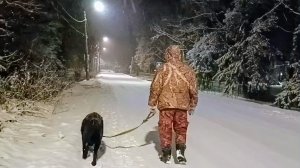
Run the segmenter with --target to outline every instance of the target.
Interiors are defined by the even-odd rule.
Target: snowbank
[[[101,87],[101,85],[97,79],[93,78],[89,80],[84,80],[78,83],[81,84],[79,85],[86,87],[86,88],[95,87]]]

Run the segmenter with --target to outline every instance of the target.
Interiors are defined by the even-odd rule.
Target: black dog
[[[101,144],[102,139],[103,135],[103,120],[101,116],[98,113],[94,112],[87,115],[82,122],[81,129],[82,138],[83,156],[82,154],[83,159],[86,159],[88,154],[88,151],[89,147],[94,145],[94,148],[92,165],[95,166],[97,161],[97,152]]]

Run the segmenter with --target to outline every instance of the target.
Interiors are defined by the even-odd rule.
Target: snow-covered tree
[[[141,37],[138,41],[138,45],[136,49],[136,53],[133,61],[138,65],[141,70],[145,72],[149,72],[150,71],[150,67],[151,63],[153,63],[155,59],[155,54],[156,56],[155,50],[154,52],[152,47],[151,49],[151,41],[146,39],[145,37]]]
[[[226,48],[224,45],[225,44],[222,37],[222,33],[216,32],[212,32],[200,38],[201,39],[197,42],[196,42],[192,49],[187,52],[187,59],[190,64],[196,71],[199,81],[199,82],[203,89],[209,89],[210,83],[211,82],[213,77],[217,70],[218,64],[217,65],[216,59],[220,57],[220,55],[224,53]]]
[[[212,33],[202,36],[198,42],[196,42],[192,49],[187,52],[187,58],[190,62],[191,66],[192,66],[196,69],[198,73],[205,72],[209,72],[214,71],[214,70],[217,65],[215,61],[218,57],[219,58],[221,53],[224,52],[224,42],[222,42],[222,37],[221,39],[222,34],[217,32],[212,32]]]
[[[295,107],[300,108],[300,62],[290,65],[293,72],[293,76],[289,79],[284,87],[284,89],[277,97],[275,103],[277,105],[280,107],[284,108],[288,108]]]
[[[177,44],[182,45],[186,52],[194,46],[197,41],[199,41],[201,36],[210,32],[210,30],[214,30],[214,27],[208,26],[213,22],[218,22],[215,13],[211,13],[211,8],[207,0],[198,0],[196,1],[172,1],[172,5],[156,5],[158,4],[162,4],[167,2],[157,1],[151,1],[151,3],[146,3],[147,6],[144,6],[143,11],[144,18],[149,26],[144,27],[144,29],[149,29],[148,31],[142,30],[143,37],[151,45],[148,45],[148,50],[155,54],[155,61],[163,61],[163,55],[165,48],[172,44]],[[160,11],[161,11],[165,11],[159,15]],[[140,45],[137,46],[140,48]]]
[[[0,3],[0,94],[4,96],[21,99],[45,99],[57,94],[59,90],[64,86],[63,81],[67,78],[61,78],[66,74],[66,70],[71,60],[66,51],[70,50],[70,44],[76,44],[74,37],[78,37],[83,41],[82,36],[79,32],[80,26],[76,29],[67,19],[67,15],[62,6],[65,2],[72,4],[70,0],[57,1],[55,0],[21,0],[17,1],[7,0],[2,0]],[[70,8],[77,7],[77,11],[80,12],[78,4],[79,0],[72,3],[78,5],[76,7],[71,4]],[[75,47],[72,45],[72,50],[76,50],[79,55],[81,47]],[[66,39],[71,39],[72,43],[68,43]],[[71,29],[73,34],[68,34]],[[76,46],[82,46],[80,42]]]
[[[270,88],[270,85],[277,84],[283,79],[278,79],[278,67],[284,67],[279,71],[286,77],[285,67],[298,61],[299,59],[299,12],[300,2],[297,0],[242,0],[217,1],[195,0],[197,1],[180,1],[179,14],[174,17],[171,15],[160,19],[156,19],[156,24],[152,24],[151,35],[159,48],[159,43],[164,42],[163,44],[176,43],[183,45],[187,51],[187,58],[189,63],[193,66],[200,76],[205,78],[213,76],[217,80],[225,84],[224,92],[232,95],[237,86],[242,86],[244,93],[249,96],[251,92],[254,93],[260,93]],[[262,95],[256,94],[257,98]]]
[[[233,94],[233,90],[237,87],[238,84],[248,84],[254,85],[256,89],[262,89],[267,84],[268,84],[272,58],[276,53],[273,52],[272,47],[267,37],[263,33],[271,30],[271,28],[275,26],[277,18],[273,15],[269,16],[265,18],[255,20],[251,25],[243,19],[242,14],[236,11],[232,11],[226,17],[225,22],[226,20],[227,39],[229,39],[229,44],[234,43],[223,56],[218,59],[217,61],[219,69],[215,77],[218,81],[224,81],[226,86],[224,90],[225,93]],[[239,29],[235,29],[231,26],[240,24]],[[247,26],[250,26],[250,31],[247,31]]]

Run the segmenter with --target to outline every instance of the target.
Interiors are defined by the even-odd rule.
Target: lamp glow
[[[108,40],[108,37],[103,37],[103,41],[106,42],[108,42],[109,38]]]
[[[94,6],[95,10],[99,12],[103,12],[105,8],[105,7],[102,2],[98,1],[97,0],[94,4]]]

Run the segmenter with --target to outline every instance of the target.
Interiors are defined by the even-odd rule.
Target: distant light
[[[108,40],[108,37],[103,37],[103,41],[106,42],[108,42],[109,38]]]
[[[128,75],[117,74],[111,73],[104,73],[97,76],[97,77],[101,78],[101,82],[102,81],[105,83],[111,83],[122,84],[126,84],[136,86],[149,86],[150,84],[150,82],[149,81],[145,81],[139,80],[138,79]],[[112,79],[114,80],[111,80]]]
[[[95,10],[99,12],[103,12],[105,8],[104,4],[102,2],[98,1],[97,0],[94,4],[94,6]]]
[[[103,50],[104,51],[108,50],[104,47]]]
[[[282,76],[283,74],[281,71],[280,75]]]

